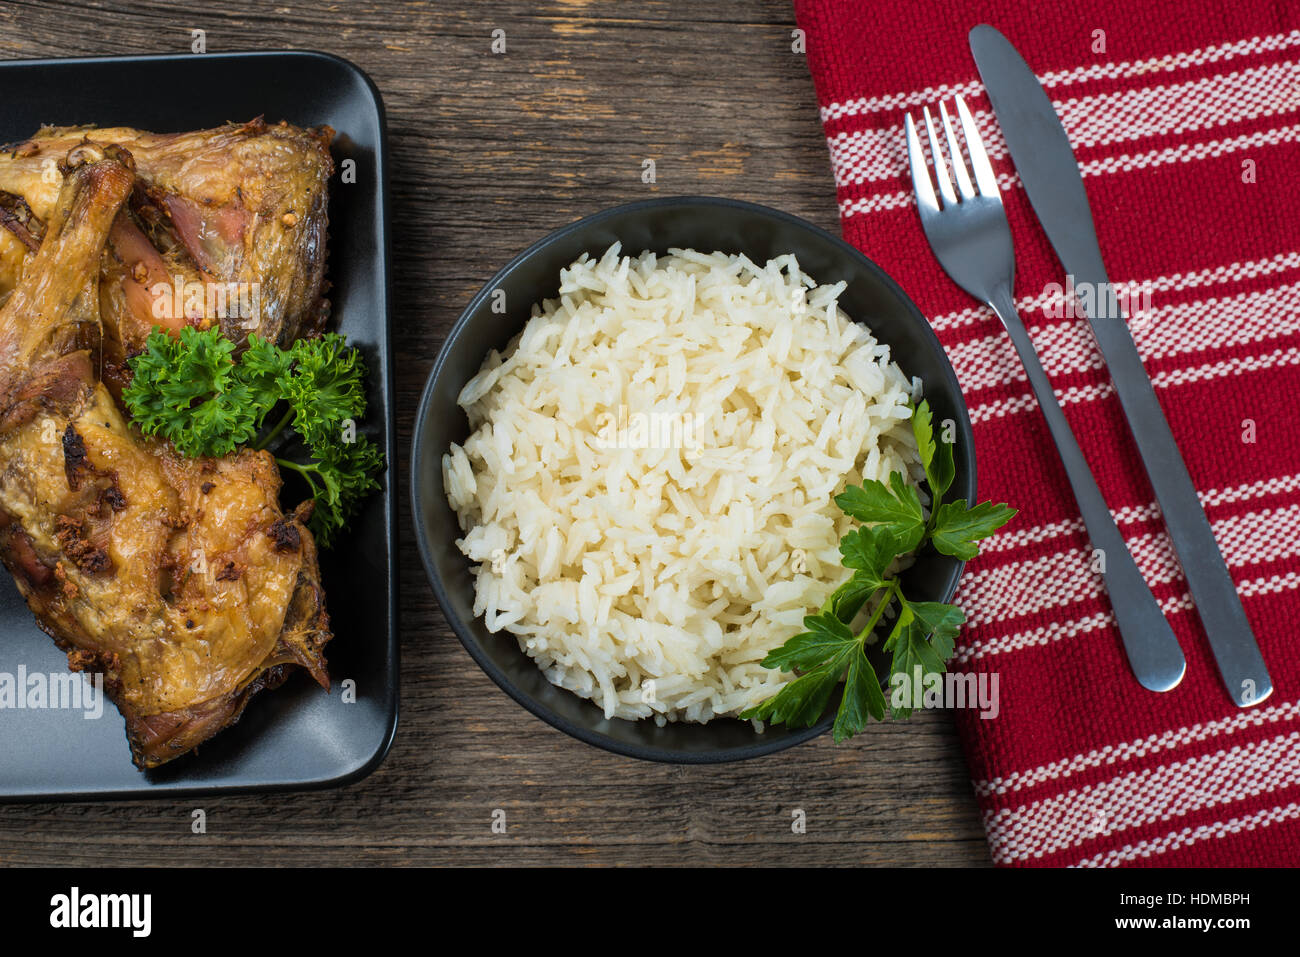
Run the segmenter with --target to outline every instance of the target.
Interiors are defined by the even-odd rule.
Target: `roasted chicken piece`
[[[100,269],[104,246],[135,186],[128,153],[111,146],[77,150],[57,197],[46,204],[40,243],[0,313],[0,554],[42,628],[67,652],[70,668],[104,673],[106,690],[123,714],[134,761],[143,770],[171,761],[235,722],[254,693],[278,685],[298,666],[328,689],[324,644],[331,638],[313,538],[305,526],[306,508],[286,517],[278,506],[279,473],[269,453],[244,450],[223,459],[183,459],[165,442],[146,439],[127,422],[98,375]]]
[[[135,355],[155,324],[175,331],[187,322],[204,327],[217,322],[228,337],[241,344],[252,331],[282,346],[322,329],[328,313],[324,276],[327,225],[328,180],[334,169],[328,147],[334,132],[328,128],[302,129],[283,123],[271,125],[260,120],[189,133],[157,134],[126,128],[48,127],[0,153],[0,190],[12,197],[0,205],[0,224],[18,235],[0,238],[0,294],[16,285],[15,252],[24,242],[14,223],[24,215],[5,212],[17,198],[39,225],[52,214],[69,157],[76,162],[78,150],[96,151],[113,144],[127,151],[137,164],[135,186],[112,227],[102,265],[101,308],[109,360]]]

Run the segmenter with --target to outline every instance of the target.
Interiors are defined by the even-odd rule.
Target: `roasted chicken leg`
[[[126,421],[98,373],[101,256],[120,213],[137,187],[128,150],[92,145],[72,151],[58,194],[43,208],[40,242],[0,313],[0,554],[42,628],[67,652],[70,668],[104,673],[106,691],[122,712],[134,761],[143,770],[172,760],[236,721],[253,693],[276,686],[297,666],[328,688],[324,646],[330,637],[314,542],[304,523],[304,509],[286,517],[278,506],[279,473],[269,453],[245,450],[223,459],[182,459],[168,443],[146,439]]]
[[[209,130],[159,135],[128,128],[48,127],[0,153],[0,190],[21,202],[38,224],[50,217],[69,157],[115,144],[129,152],[137,167],[134,187],[112,227],[102,265],[101,305],[109,354],[135,355],[154,326],[175,330],[184,324],[218,324],[229,338],[241,345],[250,332],[281,345],[322,329],[328,312],[324,276],[327,223],[328,180],[334,168],[328,147],[334,132],[328,128],[303,129],[285,124],[269,125],[259,119]],[[15,264],[24,241],[20,235],[0,237],[0,294],[16,285]],[[14,232],[14,220],[23,216],[4,213],[14,202],[0,203],[0,224]]]

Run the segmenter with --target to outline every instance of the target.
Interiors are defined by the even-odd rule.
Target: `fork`
[[[1180,683],[1187,665],[1175,635],[1135,563],[1061,409],[1013,299],[1015,263],[1010,229],[996,180],[974,120],[961,96],[954,98],[971,164],[968,170],[948,111],[941,100],[939,110],[955,181],[955,187],[928,107],[923,108],[925,128],[942,204],[938,200],[912,115],[904,117],[911,174],[923,229],[936,258],[950,278],[967,293],[990,306],[1001,321],[1018,354],[1062,462],[1095,554],[1093,565],[1104,581],[1129,663],[1140,685],[1153,691],[1169,691]]]

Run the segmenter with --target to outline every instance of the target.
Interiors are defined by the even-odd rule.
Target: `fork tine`
[[[982,196],[993,198],[998,198],[1000,194],[996,178],[990,164],[976,124],[962,97],[958,94],[955,99],[957,109],[965,135],[976,183]]]
[[[929,174],[925,157],[911,115],[907,114],[905,118],[905,126],[910,167],[914,188],[921,211],[937,213],[940,209]]]
[[[939,107],[942,123],[944,127],[952,165],[959,191],[963,199],[972,199],[975,194],[958,141],[955,135],[953,125],[944,103],[940,101]]]
[[[927,107],[923,107],[923,114],[927,131],[936,178],[946,207],[956,205],[957,199],[949,172],[936,136],[932,119]]]

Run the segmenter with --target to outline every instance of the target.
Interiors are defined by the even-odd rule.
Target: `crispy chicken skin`
[[[39,223],[51,216],[69,155],[75,162],[78,149],[118,145],[135,160],[136,182],[111,228],[102,266],[101,305],[110,358],[135,355],[155,324],[176,332],[182,324],[219,324],[228,337],[241,344],[251,331],[284,346],[303,335],[320,333],[328,314],[324,274],[326,249],[328,182],[334,168],[328,147],[334,132],[327,127],[306,130],[282,123],[270,126],[261,120],[180,134],[156,134],[128,128],[48,127],[0,152],[0,191],[21,200]],[[188,284],[244,284],[245,306],[251,298],[251,284],[257,283],[257,313],[251,316],[200,295],[201,304],[175,292]],[[18,283],[14,268],[22,241],[0,205],[0,251],[0,295]]]
[[[111,147],[79,151],[56,197],[47,200],[41,241],[0,313],[0,554],[41,626],[67,654],[70,668],[104,673],[107,692],[123,714],[134,761],[143,770],[170,761],[237,721],[251,695],[277,685],[298,665],[328,689],[324,644],[331,638],[313,538],[305,527],[306,509],[286,517],[278,506],[279,473],[269,453],[244,450],[222,459],[181,459],[167,443],[147,439],[127,423],[99,375],[99,279],[104,246],[136,184],[127,152]]]

